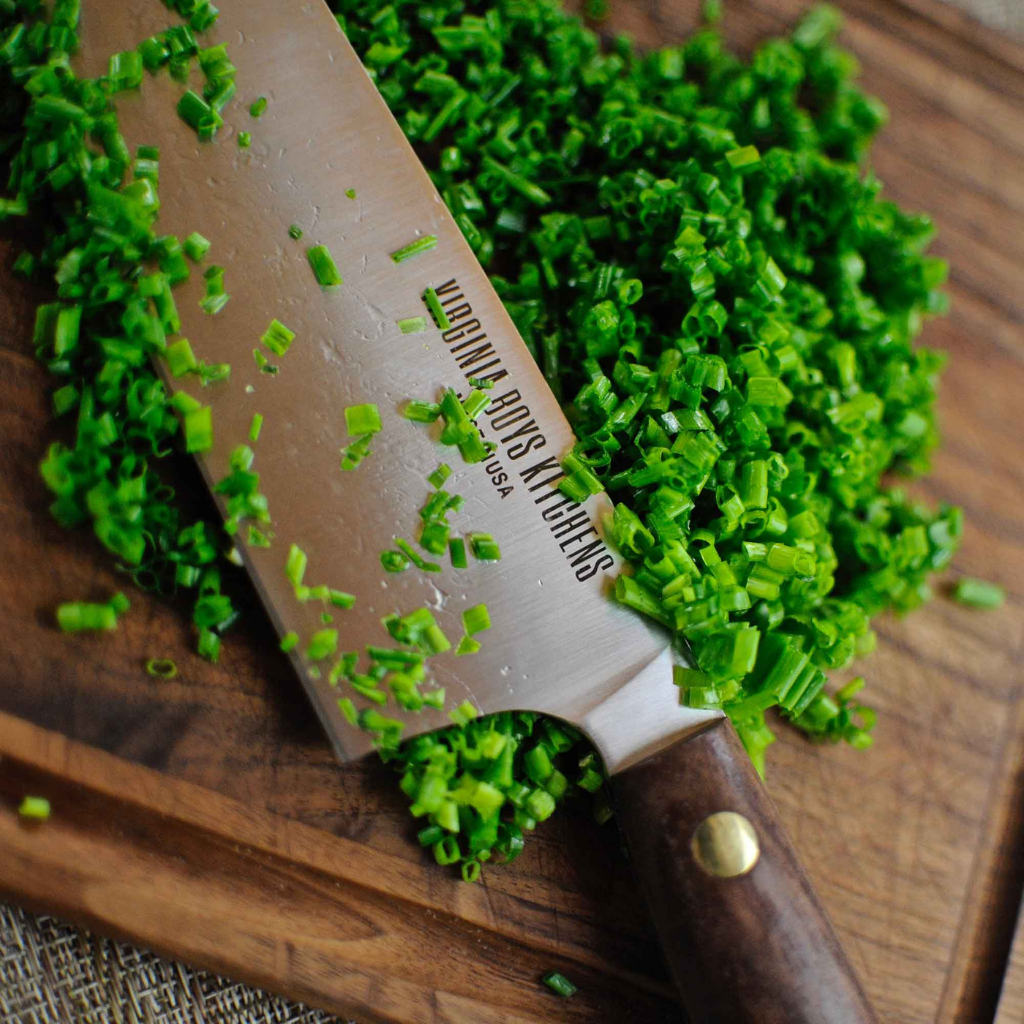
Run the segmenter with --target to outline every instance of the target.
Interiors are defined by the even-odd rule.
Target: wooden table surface
[[[205,967],[368,1021],[664,1021],[679,1014],[613,828],[593,825],[583,811],[561,814],[538,830],[514,869],[488,869],[480,886],[458,884],[421,854],[390,771],[374,762],[338,767],[256,606],[214,667],[194,657],[184,608],[134,593],[132,611],[110,638],[64,637],[54,630],[51,611],[62,599],[101,597],[123,585],[90,537],[54,526],[36,467],[46,444],[58,436],[48,417],[48,381],[30,355],[31,298],[9,278],[11,247],[6,246],[0,292],[0,615],[7,631],[0,658],[0,894]],[[889,104],[893,117],[875,151],[875,166],[892,199],[934,213],[941,229],[935,252],[951,260],[952,316],[928,326],[924,340],[952,355],[941,398],[947,443],[917,495],[964,505],[968,526],[956,571],[995,580],[1007,587],[1008,603],[996,613],[977,613],[940,599],[906,621],[880,619],[880,651],[858,667],[881,714],[876,745],[869,753],[810,745],[785,730],[770,753],[769,786],[883,1020],[895,1024],[991,1020],[1011,944],[1021,886],[1024,592],[1024,334],[1024,51],[930,0],[846,0],[845,40],[863,62],[865,84]],[[648,43],[681,39],[695,24],[695,2],[618,3],[611,26]],[[796,21],[802,0],[727,0],[727,34],[742,49]],[[35,830],[17,822],[14,807],[26,791],[51,796],[55,818]],[[560,968],[582,986],[574,1000],[558,1001],[535,983],[550,968]],[[182,673],[169,683],[147,677],[142,665],[151,656],[175,657]],[[180,481],[198,490],[199,479],[185,466]]]

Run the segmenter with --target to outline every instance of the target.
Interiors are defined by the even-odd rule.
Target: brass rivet
[[[760,848],[757,834],[750,822],[738,812],[722,811],[710,815],[696,828],[691,845],[693,855],[698,864],[707,874],[721,878],[731,878],[741,876],[752,870],[759,858]]]

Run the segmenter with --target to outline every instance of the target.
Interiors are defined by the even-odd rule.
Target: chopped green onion
[[[395,543],[400,550],[415,566],[423,571],[434,572],[440,572],[442,567],[438,564],[424,560],[412,547],[408,542],[401,538],[396,538]]]
[[[288,631],[282,638],[279,645],[281,651],[288,653],[295,648],[299,641],[298,634],[292,631]]]
[[[237,143],[239,148],[243,149],[250,148],[252,140],[251,132],[243,131],[237,135]]]
[[[417,422],[431,423],[437,420],[442,412],[439,404],[415,400],[411,400],[403,407],[402,414],[404,418]]]
[[[462,613],[463,626],[467,634],[473,635],[491,628],[491,622],[486,604],[481,603],[466,610]]]
[[[39,821],[46,821],[51,815],[51,806],[48,799],[36,796],[25,796],[18,808],[19,816],[25,819]]]
[[[169,370],[172,376],[177,378],[196,369],[197,362],[188,339],[182,338],[166,348],[166,356]]]
[[[578,991],[577,987],[563,975],[556,971],[552,971],[545,974],[542,978],[542,982],[557,995],[566,998],[570,997]]]
[[[212,416],[210,407],[204,406],[185,413],[183,426],[185,438],[186,451],[190,453],[199,453],[210,450],[213,444]]]
[[[465,541],[460,538],[453,538],[449,540],[449,552],[451,561],[453,568],[458,568],[462,569],[467,568],[468,564],[467,554]]]
[[[1000,607],[1005,599],[1005,594],[1002,588],[986,581],[968,577],[964,577],[957,581],[952,595],[958,602],[972,607],[990,610]]]
[[[350,199],[354,200],[356,197],[356,190],[353,188],[349,188],[345,190],[345,195]]]
[[[482,533],[470,533],[468,537],[469,545],[474,557],[481,561],[498,561],[501,557],[499,546],[490,534]]]
[[[421,333],[427,329],[427,322],[425,318],[421,316],[416,316],[398,320],[397,323],[402,334],[408,334]]]
[[[149,659],[146,663],[146,670],[149,675],[165,679],[171,679],[177,676],[178,671],[175,662],[170,659]]]
[[[455,653],[457,656],[461,656],[478,652],[482,645],[477,641],[468,635],[464,635],[457,646]]]
[[[249,112],[252,117],[257,119],[260,118],[267,108],[268,102],[266,98],[261,96],[250,105]]]
[[[424,235],[407,245],[391,253],[391,260],[396,263],[401,263],[416,256],[435,248],[438,242],[437,237],[432,235]]]
[[[375,404],[370,403],[346,407],[344,412],[348,434],[357,435],[373,434],[380,431],[382,427],[378,406]]]
[[[303,236],[304,232],[300,225],[296,224],[291,224],[288,230],[289,236],[294,240],[300,240]]]
[[[429,286],[424,292],[423,297],[437,325],[443,331],[448,331],[451,327],[451,323],[446,313],[434,288]]]
[[[249,440],[253,442],[258,441],[261,431],[264,419],[263,415],[259,413],[254,413],[249,430]]]
[[[341,285],[343,281],[336,264],[328,248],[324,245],[319,245],[307,249],[307,257],[312,268],[318,284],[323,288],[331,290]]]
[[[450,466],[445,463],[441,463],[437,468],[428,475],[427,480],[434,488],[440,488],[450,476],[452,471]]]
[[[274,318],[260,340],[272,353],[279,357],[285,355],[295,337],[295,333]]]
[[[198,232],[193,232],[182,242],[182,248],[184,252],[189,258],[195,262],[201,261],[205,256],[211,246],[211,242]]]

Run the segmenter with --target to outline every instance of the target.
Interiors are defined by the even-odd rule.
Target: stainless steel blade
[[[306,579],[356,593],[357,607],[334,614],[346,650],[389,641],[380,617],[427,605],[453,641],[461,634],[460,612],[484,600],[494,623],[477,655],[458,658],[450,653],[431,659],[431,671],[453,706],[468,698],[484,712],[523,708],[558,715],[592,731],[612,769],[714,715],[680,709],[664,635],[609,599],[619,560],[600,536],[604,497],[576,506],[557,493],[558,461],[573,440],[565,418],[479,264],[344,36],[322,1],[223,0],[214,41],[226,41],[238,72],[238,98],[225,110],[227,124],[213,144],[202,144],[174,112],[182,87],[163,76],[117,99],[128,142],[161,146],[161,231],[185,235],[197,229],[213,241],[207,262],[224,264],[231,301],[215,318],[200,314],[201,272],[176,292],[183,328],[200,358],[232,364],[231,381],[202,389],[192,381],[174,382],[214,409],[215,446],[198,461],[210,485],[226,475],[229,451],[246,439],[254,412],[266,417],[254,460],[274,519],[271,549],[238,547],[277,630],[307,638],[320,627],[321,605],[298,603],[283,570],[291,542],[310,556]],[[501,545],[503,561],[451,570],[384,574],[378,556],[400,536],[414,542],[430,473],[443,459],[455,469],[445,488],[467,499],[453,523],[457,532],[489,531]],[[444,385],[466,390],[469,375],[493,378],[492,404],[480,420],[485,436],[499,446],[493,458],[472,467],[436,442],[437,431],[403,420],[398,411],[408,398],[434,399]],[[130,47],[169,24],[170,14],[152,0],[84,3],[82,71],[102,73],[106,54]],[[367,737],[344,722],[327,678],[314,678],[299,646],[292,661],[340,756],[357,756],[371,748]],[[377,402],[385,424],[359,470],[341,473],[338,450],[348,443],[343,412],[347,404]],[[252,352],[273,317],[298,335],[275,378],[259,373]],[[396,321],[426,312],[420,297],[427,286],[436,288],[454,326],[403,336]],[[328,244],[345,282],[330,294],[318,288],[305,256],[308,245]],[[388,254],[428,233],[438,237],[436,250],[397,265]],[[444,712],[405,714],[407,736],[449,724]],[[261,120],[251,119],[247,106],[261,94],[270,102]],[[235,135],[250,130],[252,148],[240,151]],[[300,243],[287,235],[293,222],[306,232]]]

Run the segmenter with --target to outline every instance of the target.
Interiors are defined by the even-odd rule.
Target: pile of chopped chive
[[[699,668],[679,676],[684,701],[726,707],[760,769],[772,737],[764,712],[774,705],[813,737],[868,746],[873,716],[856,702],[860,680],[826,696],[824,673],[873,648],[870,616],[886,608],[909,611],[928,597],[927,573],[949,563],[961,529],[958,509],[930,512],[880,484],[886,469],[922,471],[937,440],[932,409],[941,357],[913,344],[924,317],[943,310],[943,264],[924,255],[931,222],[898,211],[857,168],[885,111],[851,84],[857,63],[832,43],[839,19],[826,7],[811,13],[788,40],[771,40],[743,63],[709,29],[682,46],[639,56],[621,39],[603,52],[595,35],[547,0],[417,4],[332,0],[338,17],[428,168],[556,393],[564,398],[581,442],[565,461],[564,493],[576,500],[606,489],[617,505],[611,535],[634,569],[617,587],[620,600],[664,623],[693,645]],[[53,444],[42,466],[58,522],[88,526],[142,588],[194,591],[199,652],[213,661],[237,611],[221,588],[222,526],[188,520],[155,467],[176,447],[202,452],[213,442],[209,409],[181,392],[171,398],[149,364],[156,355],[212,384],[228,377],[166,341],[179,327],[171,291],[210,243],[156,235],[158,150],[142,146],[133,160],[119,132],[111,96],[143,79],[134,55],[118,54],[105,79],[81,81],[67,67],[77,45],[78,0],[55,0],[48,20],[38,3],[0,4],[1,157],[9,172],[0,221],[32,218],[44,240],[15,263],[25,277],[56,280],[58,301],[41,306],[33,335],[37,353],[55,377],[54,412],[76,418],[73,444]],[[490,858],[515,859],[527,832],[571,792],[595,793],[597,818],[610,816],[601,767],[580,733],[539,715],[507,713],[481,718],[468,704],[452,712],[456,727],[385,749],[423,826],[419,841],[472,881]],[[203,138],[213,137],[236,86],[224,47],[200,48],[195,36],[216,19],[211,5],[180,0],[173,8],[190,21],[142,43],[143,67],[184,79],[194,58],[207,78],[202,97],[186,99],[182,114]],[[248,449],[238,448],[224,486],[238,505],[233,521],[265,519]],[[345,655],[331,671],[352,676],[374,703],[386,662],[361,678]],[[347,699],[352,721],[388,737],[394,721]],[[325,288],[342,283],[327,247],[314,247],[310,263]],[[206,309],[216,313],[227,301],[219,268],[208,269]],[[306,641],[315,659],[334,653],[337,635],[327,628]],[[410,259],[434,244],[426,237],[391,255]],[[93,611],[81,604],[73,628],[89,628]],[[474,433],[451,408],[462,445]],[[992,604],[995,596],[965,591],[961,599]]]
[[[871,617],[886,609],[907,613],[929,598],[928,573],[948,565],[962,533],[959,508],[927,509],[881,481],[887,471],[924,472],[936,443],[935,388],[945,357],[914,342],[926,318],[945,310],[945,263],[925,254],[934,229],[926,216],[902,213],[861,165],[887,111],[856,87],[857,61],[833,42],[841,19],[829,6],[812,10],[788,39],[770,39],[746,61],[727,51],[718,32],[707,27],[680,46],[640,54],[623,38],[603,48],[596,35],[554,3],[508,0],[392,5],[384,0],[331,0],[337,17],[427,168],[572,422],[580,442],[564,461],[563,492],[577,502],[604,490],[616,505],[608,533],[631,566],[616,586],[619,600],[664,624],[693,650],[697,666],[676,675],[684,703],[726,709],[760,771],[774,735],[765,718],[772,707],[813,738],[869,746],[875,715],[856,701],[860,680],[829,696],[825,676],[875,648]],[[423,748],[461,750],[465,738],[456,731],[407,744],[404,783],[422,776]],[[485,780],[498,762],[479,753],[477,737],[452,778]],[[508,790],[502,821],[523,819]],[[409,418],[429,418],[429,403],[417,402]],[[524,786],[525,762],[512,775]]]

